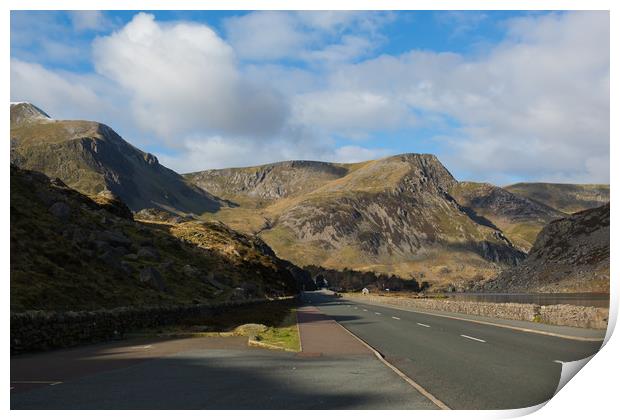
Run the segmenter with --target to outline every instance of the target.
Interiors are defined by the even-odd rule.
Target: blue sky
[[[11,16],[11,101],[32,101],[57,119],[89,119],[104,122],[141,149],[157,154],[163,163],[180,172],[292,159],[357,161],[406,152],[435,153],[457,178],[505,184],[520,181],[609,182],[609,15],[605,12],[452,11],[376,12],[111,11],[98,12],[12,11]]]

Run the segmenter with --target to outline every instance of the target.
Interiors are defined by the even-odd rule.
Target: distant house
[[[362,294],[365,295],[369,294],[369,289],[365,288],[362,289]]]

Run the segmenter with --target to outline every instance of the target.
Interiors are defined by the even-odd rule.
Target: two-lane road
[[[379,351],[391,363],[453,409],[498,409],[527,407],[541,403],[552,397],[557,387],[561,372],[561,362],[578,360],[594,354],[600,348],[602,341],[580,341],[521,331],[467,321],[335,298],[319,292],[305,294],[307,300]]]

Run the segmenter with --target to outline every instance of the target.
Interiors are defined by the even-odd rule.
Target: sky
[[[610,101],[609,12],[447,11],[353,12],[205,11],[11,11],[11,101],[27,101],[39,106],[55,119],[87,119],[105,123],[138,148],[157,155],[161,163],[181,173],[216,168],[246,166],[293,159],[356,162],[402,153],[435,153],[457,179],[489,182],[501,185],[524,181],[587,183],[609,183]]]

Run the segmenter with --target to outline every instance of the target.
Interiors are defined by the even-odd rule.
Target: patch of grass
[[[298,329],[296,317],[296,309],[291,308],[289,312],[284,319],[278,326],[269,328],[265,331],[259,334],[256,338],[259,342],[283,348],[286,350],[296,352],[301,351],[299,331]]]

